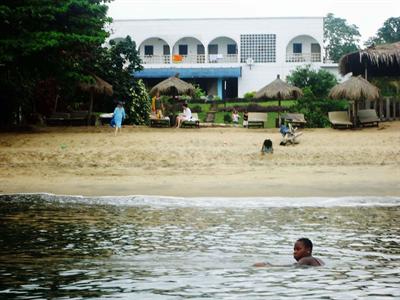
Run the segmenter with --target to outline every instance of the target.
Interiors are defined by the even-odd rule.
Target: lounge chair
[[[293,126],[301,127],[305,127],[304,126],[307,122],[304,117],[304,114],[300,113],[288,113],[283,116],[283,117],[286,121],[292,123]]]
[[[169,117],[165,117],[159,118],[154,115],[151,115],[150,118],[150,127],[170,127],[170,119]]]
[[[365,109],[363,110],[359,110],[357,115],[359,122],[362,126],[369,125],[375,126],[373,125],[379,126],[380,119],[374,109]]]
[[[332,112],[328,112],[328,114],[329,120],[333,128],[343,127],[348,128],[353,126],[353,124],[350,120],[347,111],[334,111]]]
[[[182,128],[190,128],[194,127],[196,128],[200,128],[200,124],[198,114],[196,113],[192,113],[192,116],[190,120],[186,120],[182,122],[181,127]]]
[[[265,123],[267,120],[267,113],[255,112],[249,112],[248,115],[248,128],[255,127],[259,127],[264,128]]]

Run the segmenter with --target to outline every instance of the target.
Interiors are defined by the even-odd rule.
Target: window
[[[163,45],[163,55],[170,55],[170,49],[169,45]]]
[[[321,52],[321,48],[319,44],[317,43],[311,43],[311,53],[319,53]]]
[[[237,54],[237,49],[236,44],[228,44],[227,47],[227,54]]]
[[[153,55],[154,53],[154,47],[151,45],[145,45],[144,48],[144,55]]]
[[[208,47],[208,53],[211,54],[218,54],[218,45],[216,44],[210,44]]]
[[[293,53],[296,53],[301,54],[302,52],[302,44],[300,43],[293,43]]]
[[[246,63],[246,60],[251,58],[255,63],[259,63],[276,62],[276,34],[245,34],[240,36],[240,45],[241,51],[240,56],[240,60],[242,63]]]
[[[203,45],[202,44],[198,44],[197,47],[197,54],[200,55],[204,55],[205,53],[205,49]]]
[[[182,55],[188,55],[188,45],[179,45],[179,54]]]

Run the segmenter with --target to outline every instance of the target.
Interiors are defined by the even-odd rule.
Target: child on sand
[[[234,127],[238,127],[239,119],[240,117],[237,110],[235,108],[232,113],[232,118],[234,126]]]
[[[323,266],[324,262],[320,259],[312,256],[312,253],[313,245],[310,239],[306,238],[300,238],[295,242],[293,256],[297,262],[295,265],[319,266]],[[253,265],[256,267],[275,266],[268,263],[257,263]]]
[[[247,110],[245,110],[243,116],[243,127],[247,127],[248,125],[248,114]]]
[[[124,120],[125,116],[125,111],[122,105],[123,103],[120,101],[119,101],[114,111],[113,117],[115,125],[115,135],[117,135],[118,130],[121,130],[122,126],[122,121]]]

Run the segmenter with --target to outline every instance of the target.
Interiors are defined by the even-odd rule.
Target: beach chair
[[[333,112],[328,112],[328,117],[332,127],[335,128],[343,127],[348,128],[353,126],[353,123],[351,122],[349,117],[347,111],[331,111]]]
[[[248,115],[248,128],[255,127],[259,127],[264,128],[265,123],[267,120],[267,113],[259,112],[249,112]]]
[[[196,113],[192,113],[192,116],[190,120],[186,120],[182,122],[181,127],[182,128],[200,128],[200,124],[198,114]]]
[[[363,110],[359,110],[357,115],[359,122],[362,126],[369,125],[375,126],[375,125],[379,127],[380,118],[378,116],[375,110],[373,109],[365,109]]]
[[[47,125],[69,125],[70,123],[70,117],[71,117],[70,113],[64,112],[53,112],[47,119],[46,117],[46,121]]]
[[[163,117],[159,118],[155,115],[151,114],[153,115],[150,115],[150,127],[159,127],[157,128],[165,127],[169,128],[170,126],[170,118],[168,117]]]
[[[304,127],[307,122],[305,119],[304,114],[300,113],[288,113],[284,115],[283,116],[282,118],[286,121],[292,123],[293,126],[300,127]]]

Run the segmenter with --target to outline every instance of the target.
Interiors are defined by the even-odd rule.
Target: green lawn
[[[191,109],[198,106],[201,107],[202,112],[198,113],[201,122],[205,121],[207,113],[211,108],[211,104],[188,104]],[[275,112],[269,112],[267,119],[266,128],[275,128],[275,121],[278,114]],[[215,118],[214,123],[225,123],[224,119],[224,115],[232,115],[228,112],[217,112]],[[264,102],[257,102],[258,105],[263,106],[278,106],[278,101],[268,101]],[[235,106],[237,107],[246,106],[250,103],[237,102],[237,103],[234,102],[230,103],[226,103],[226,107],[231,107]],[[297,102],[294,100],[286,100],[281,102],[282,107],[288,107],[293,106]],[[239,115],[240,115],[239,124],[242,124],[243,120],[243,113],[240,112]],[[219,109],[225,105],[223,104],[219,104]],[[232,124],[234,123],[229,123]]]

